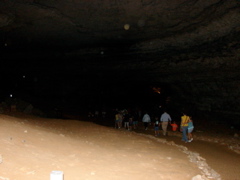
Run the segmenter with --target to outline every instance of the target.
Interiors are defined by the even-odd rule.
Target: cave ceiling
[[[84,0],[2,0],[0,4],[0,48],[2,60],[18,57],[17,61],[26,62],[38,71],[38,65],[46,66],[46,62],[52,65],[57,63],[62,64],[60,70],[71,69],[71,73],[77,72],[82,74],[92,67],[99,77],[104,76],[99,72],[113,72],[117,71],[125,78],[133,80],[142,80],[156,82],[171,83],[176,90],[187,92],[184,97],[191,97],[196,102],[199,109],[211,110],[213,106],[216,110],[227,104],[239,98],[239,85],[240,31],[240,0],[234,0],[117,0],[94,0],[90,1]],[[72,63],[58,61],[65,58]],[[41,60],[33,62],[38,56]],[[15,68],[19,68],[22,64],[18,64]],[[181,83],[189,83],[188,87]],[[5,66],[10,66],[6,61]],[[225,96],[228,100],[223,100]],[[212,102],[212,97],[216,98]],[[225,111],[230,111],[228,107]],[[230,93],[231,97],[226,95]]]
[[[97,1],[69,0],[5,0],[0,2],[0,20],[1,46],[7,46],[14,49],[34,49],[68,51],[73,51],[81,53],[86,52],[93,53],[97,51],[110,49],[110,52],[114,51],[140,53],[149,53],[156,52],[169,55],[173,52],[186,51],[196,51],[199,47],[201,50],[210,48],[210,44],[214,44],[216,49],[226,48],[229,46],[235,46],[234,41],[239,36],[240,12],[239,14],[240,1],[236,0],[222,1],[224,0],[196,0],[192,1],[180,0],[158,1],[160,0],[105,0]],[[90,49],[87,52],[85,48]]]

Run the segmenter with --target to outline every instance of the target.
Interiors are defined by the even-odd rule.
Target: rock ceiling
[[[180,49],[190,48],[194,46],[200,46],[216,42],[220,42],[226,38],[234,38],[239,32],[240,14],[239,12],[240,2],[236,0],[223,1],[221,0],[196,0],[192,1],[180,0],[158,1],[160,0],[103,0],[99,1],[67,0],[6,0],[0,2],[0,14],[1,40],[6,45],[13,46],[34,46],[48,49],[61,47],[65,49],[94,46],[102,47],[123,45],[139,51],[143,50],[148,51],[163,51],[169,48]]]
[[[90,1],[84,0],[2,0],[0,4],[0,53],[17,54],[22,57],[18,52],[39,52],[43,54],[50,51],[56,53],[52,56],[58,58],[62,56],[72,58],[85,56],[97,58],[106,57],[100,62],[94,62],[89,58],[90,65],[86,64],[81,70],[82,73],[89,66],[97,63],[97,67],[105,71],[114,71],[120,68],[125,71],[131,71],[131,78],[129,74],[125,73],[124,77],[148,81],[166,83],[171,84],[172,88],[177,92],[178,96],[195,105],[197,109],[217,112],[219,111],[228,113],[240,111],[235,101],[239,100],[239,83],[240,33],[240,0],[234,0],[118,0],[94,0]],[[73,62],[71,69],[79,69],[79,62]],[[229,106],[235,107],[233,111]],[[35,56],[30,53],[30,57]]]

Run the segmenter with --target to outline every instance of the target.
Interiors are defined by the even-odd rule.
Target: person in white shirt
[[[172,120],[169,114],[165,111],[161,116],[160,119],[162,127],[164,137],[165,136],[167,135],[167,131],[168,123],[171,123]]]
[[[145,130],[149,129],[148,128],[148,126],[151,121],[151,119],[148,113],[146,112],[143,117],[142,120],[142,121],[144,125]]]

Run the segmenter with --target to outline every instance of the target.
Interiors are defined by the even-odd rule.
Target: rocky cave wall
[[[70,63],[63,63],[61,70],[65,70],[82,77],[89,72],[99,79],[118,80],[122,81],[126,80],[134,82],[146,82],[156,84],[166,83],[174,91],[173,98],[178,101],[177,106],[189,105],[200,112],[216,113],[220,116],[238,120],[240,115],[239,97],[240,75],[239,71],[240,55],[240,0],[196,0],[192,1],[180,0],[161,1],[157,0],[107,0],[97,1],[63,0],[6,0],[0,2],[0,42],[1,60],[5,61],[24,58],[29,60],[38,58],[44,60],[40,63],[43,67],[53,65],[57,59],[67,59]],[[27,61],[30,71],[49,71],[46,69],[38,67],[39,63]],[[50,53],[52,62],[45,62]],[[111,77],[108,75],[116,73],[120,75]],[[2,68],[2,72],[8,72],[7,68]],[[20,67],[16,65],[16,72]],[[22,61],[23,65],[27,63]]]
[[[205,113],[206,115],[210,114],[222,120],[228,119],[231,123],[239,123],[240,107],[239,108],[240,89],[240,76],[239,72],[240,64],[240,58],[239,35],[235,35],[233,40],[229,37],[229,41],[225,41],[225,43],[216,42],[207,46],[196,47],[189,52],[189,50],[184,50],[180,52],[174,50],[165,54],[156,52],[126,55],[121,58],[126,60],[121,62],[111,61],[106,62],[108,63],[107,69],[104,63],[96,65],[104,72],[120,73],[121,79],[124,83],[124,79],[130,81],[135,82],[139,81],[139,83],[144,82],[155,84],[166,84],[174,93],[171,95],[176,107],[182,108],[184,107],[189,108],[197,114],[200,115]],[[197,109],[198,113],[195,112]]]

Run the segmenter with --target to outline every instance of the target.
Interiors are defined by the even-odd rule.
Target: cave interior
[[[90,109],[115,108],[141,108],[149,111],[154,114],[166,109],[177,118],[184,111],[195,117],[202,117],[232,124],[240,124],[240,90],[240,74],[239,70],[240,62],[240,0],[234,0],[225,1],[219,0],[197,0],[193,1],[179,0],[160,1],[156,0],[110,0],[95,1],[71,0],[21,0],[13,1],[0,1],[0,43],[1,75],[2,84],[0,97],[2,101],[6,98],[25,100],[40,108],[60,108],[71,111],[86,111]]]

